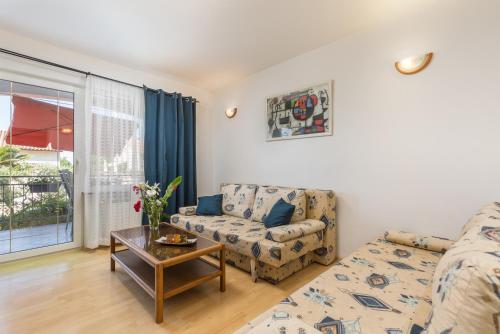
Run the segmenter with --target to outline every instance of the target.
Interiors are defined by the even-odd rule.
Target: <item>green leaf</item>
[[[181,184],[182,180],[182,176],[178,176],[168,185],[164,195],[162,198],[165,202],[166,201],[171,197],[173,193],[180,184]]]

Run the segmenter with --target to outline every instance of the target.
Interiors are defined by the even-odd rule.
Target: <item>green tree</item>
[[[67,159],[66,157],[62,157],[62,159],[60,159],[60,169],[64,170],[68,170],[72,171],[73,170],[73,166],[72,162]]]
[[[17,167],[25,160],[29,158],[29,155],[21,153],[19,149],[11,146],[6,145],[8,146],[4,146],[0,147],[0,166],[7,167]]]

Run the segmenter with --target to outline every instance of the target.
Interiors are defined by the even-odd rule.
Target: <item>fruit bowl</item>
[[[183,246],[195,244],[197,240],[196,238],[190,239],[186,235],[180,234],[168,234],[164,236],[163,236],[156,240],[155,241],[162,244],[167,245]]]

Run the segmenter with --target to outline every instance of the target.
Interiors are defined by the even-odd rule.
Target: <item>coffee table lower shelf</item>
[[[192,260],[164,268],[163,277],[164,277],[163,292],[164,299],[169,298],[173,296],[212,279],[222,275],[222,271],[216,266],[201,258],[197,258]],[[131,251],[127,249],[112,254],[111,257],[123,267],[123,268],[150,296],[155,297],[155,268],[151,266],[136,255]]]

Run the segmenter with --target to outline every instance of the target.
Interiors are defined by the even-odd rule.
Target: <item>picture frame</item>
[[[327,136],[331,136],[333,132],[333,81],[330,80],[322,83],[308,86],[304,88],[273,95],[266,98],[266,141],[272,141]]]

